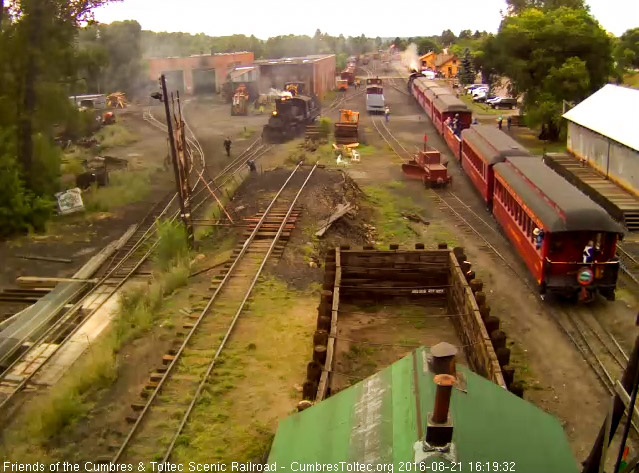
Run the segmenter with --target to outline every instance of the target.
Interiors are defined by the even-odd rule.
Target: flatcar
[[[597,291],[609,300],[614,299],[619,266],[619,262],[615,255],[617,240],[623,233],[623,228],[608,215],[603,209],[549,168],[538,158],[508,156],[505,161],[494,165],[493,214],[535,278],[541,293],[552,292],[575,298],[592,299]],[[588,246],[594,249],[592,256],[586,256]]]
[[[487,125],[474,125],[462,131],[461,150],[461,163],[462,167],[488,207],[490,209],[492,204],[493,178],[493,166],[505,160],[507,156],[531,156],[527,149],[522,146],[509,136],[495,127]]]

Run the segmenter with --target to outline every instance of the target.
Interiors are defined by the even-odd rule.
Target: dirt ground
[[[330,389],[332,395],[381,370],[410,353],[414,349],[422,345],[433,346],[441,342],[447,342],[456,346],[462,345],[450,317],[446,317],[446,309],[442,307],[405,304],[398,303],[380,306],[364,307],[352,304],[341,304],[338,319],[338,329],[333,376]],[[458,364],[466,364],[463,350],[459,349],[456,359]]]
[[[441,210],[419,182],[403,180],[400,163],[376,133],[366,112],[363,95],[341,105],[361,111],[360,141],[369,146],[360,164],[340,169],[331,161],[324,170],[319,168],[298,202],[304,210],[281,258],[267,267],[229,345],[223,368],[217,373],[198,422],[187,428],[187,443],[212,459],[254,460],[263,458],[279,418],[290,414],[300,398],[306,363],[311,357],[321,267],[326,251],[339,245],[387,244],[391,241],[410,246],[419,241],[433,247],[438,241],[464,246],[478,276],[484,281],[493,313],[499,316],[509,340],[518,375],[527,384],[525,398],[561,419],[577,459],[583,460],[602,422],[608,396],[595,375],[545,309],[551,301],[542,301],[488,253],[481,243]],[[95,458],[116,444],[128,427],[124,419],[130,403],[139,401],[139,394],[150,372],[159,365],[160,359],[183,320],[180,309],[201,307],[214,271],[205,272],[168,300],[164,319],[167,323],[148,332],[121,352],[119,359],[119,376],[114,385],[94,395],[90,414],[62,431],[64,442],[47,445],[48,454],[60,458]],[[10,284],[17,275],[69,275],[108,241],[120,236],[129,224],[139,220],[151,203],[145,202],[129,205],[107,216],[75,216],[56,220],[51,235],[22,237],[0,245],[0,258],[8,262],[0,272],[0,284]],[[212,98],[187,100],[184,108],[188,124],[197,135],[213,171],[223,168],[228,161],[221,144],[226,135],[233,137],[233,156],[253,141],[266,120],[266,116],[231,117],[227,106]],[[343,337],[385,343],[389,336],[397,345],[429,344],[444,340],[458,345],[451,323],[445,318],[436,318],[424,328],[408,317],[400,324],[381,307],[370,312],[354,306],[345,308]],[[412,99],[389,87],[384,92],[393,112],[388,126],[409,150],[421,145],[423,135],[449,159],[454,192],[486,220],[493,221],[468,181],[424,114]],[[293,168],[290,157],[300,142],[278,145],[257,163],[262,172],[247,177],[228,206],[240,219],[263,209]],[[166,153],[166,144],[160,132],[141,120],[142,109],[131,109],[121,120],[139,136],[137,141],[110,154],[161,163]],[[637,330],[628,329],[636,301],[623,289],[615,303],[598,302],[588,308],[628,348]],[[411,349],[374,350],[341,344],[344,355],[340,370],[353,371],[358,379]],[[215,228],[200,244],[195,271],[227,260],[241,229]],[[47,264],[34,269],[31,263],[11,257],[16,251],[74,257],[71,265]],[[323,238],[314,234],[340,203],[355,203],[354,210],[335,223]],[[167,172],[154,176],[152,197],[167,191],[173,184]],[[519,261],[504,238],[497,249],[515,264]],[[396,210],[401,209],[419,215],[425,223],[409,223]],[[194,450],[180,447],[176,456],[184,459]],[[327,114],[335,120],[337,111]]]
[[[525,398],[561,419],[577,460],[582,460],[587,455],[605,415],[608,394],[588,365],[548,313],[547,306],[553,301],[543,301],[490,254],[477,237],[440,210],[418,181],[404,180],[399,161],[375,132],[368,115],[361,114],[360,125],[365,131],[364,142],[376,147],[381,153],[364,158],[360,164],[349,167],[347,171],[362,186],[385,186],[398,199],[410,199],[420,210],[422,216],[443,226],[438,236],[448,239],[449,244],[464,246],[477,274],[486,284],[492,313],[501,319],[503,328],[512,343],[511,348],[518,375],[526,384]],[[391,108],[389,128],[408,150],[421,146],[424,133],[428,134],[428,144],[440,150],[449,163],[449,171],[453,177],[452,190],[468,205],[485,220],[497,226],[459,165],[416,102],[394,89],[385,88],[385,97]],[[635,300],[622,290],[618,292],[618,300],[614,302],[598,301],[587,308],[618,338],[628,353],[636,334],[634,323]],[[497,250],[526,274],[524,265],[503,236]],[[365,98],[359,97],[353,100],[355,109],[365,110]],[[429,229],[422,228],[422,238],[427,237]],[[391,186],[385,185],[390,181],[404,184]]]

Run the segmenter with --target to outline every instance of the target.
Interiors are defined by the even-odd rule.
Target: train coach
[[[609,300],[614,300],[619,266],[619,262],[615,255],[617,240],[623,233],[623,228],[609,216],[607,212],[549,168],[538,157],[507,157],[504,162],[494,164],[493,214],[535,278],[541,293],[550,292],[589,301],[598,292]]]
[[[464,103],[455,96],[446,94],[447,95],[441,95],[434,99],[432,109],[433,109],[432,120],[436,130],[440,135],[444,136],[446,127],[444,123],[449,117],[452,121],[456,116],[461,124],[459,126],[463,129],[470,127],[472,119],[472,113]]]
[[[493,166],[505,160],[507,156],[531,156],[527,149],[522,146],[509,136],[495,127],[487,125],[474,125],[462,131],[460,159],[462,167],[490,210],[492,206],[493,184]]]

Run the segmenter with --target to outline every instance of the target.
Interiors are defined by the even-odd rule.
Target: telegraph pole
[[[160,78],[162,93],[162,99],[164,103],[171,155],[174,170],[176,185],[180,206],[180,215],[185,226],[187,234],[187,242],[189,247],[193,248],[194,239],[190,213],[190,206],[188,200],[188,195],[184,195],[184,183],[188,189],[188,169],[186,173],[181,172],[178,161],[176,145],[169,104],[169,98],[166,83],[166,78],[163,73]],[[182,182],[186,179],[186,183]]]

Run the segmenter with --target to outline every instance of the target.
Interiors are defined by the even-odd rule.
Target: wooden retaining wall
[[[462,248],[448,249],[445,244],[440,244],[438,250],[425,250],[423,244],[415,244],[415,250],[400,250],[398,245],[391,245],[389,250],[375,250],[371,247],[366,247],[362,250],[352,250],[346,245],[328,253],[326,259],[323,287],[318,308],[317,329],[313,337],[313,360],[307,364],[307,379],[303,386],[303,399],[318,402],[329,395],[330,378],[334,360],[340,300],[374,303],[391,298],[397,302],[419,299],[423,303],[430,303],[447,307],[449,314],[457,314],[453,318],[455,327],[472,370],[522,397],[523,391],[520,383],[514,382],[514,370],[509,367],[510,351],[506,346],[506,336],[499,328],[499,319],[491,315],[481,281],[477,280]]]

